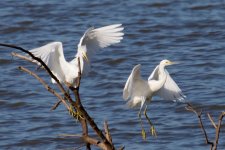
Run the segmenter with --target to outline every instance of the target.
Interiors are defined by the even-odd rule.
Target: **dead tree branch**
[[[199,120],[199,123],[200,127],[202,130],[205,137],[206,144],[210,144],[211,146],[211,150],[214,145],[214,143],[208,140],[208,137],[203,124],[202,121],[201,114],[202,116],[202,110],[200,111],[198,111],[189,103],[188,102],[186,108],[185,106],[186,110],[194,112],[197,116]]]
[[[33,60],[26,56],[13,52],[10,54],[15,57],[18,57],[19,58],[27,61],[33,63],[37,65],[39,65],[39,63],[38,62]],[[61,101],[60,99],[55,105],[54,103],[54,106],[50,109],[53,110],[54,110],[60,105]]]
[[[29,62],[34,63],[38,65],[36,61],[34,61],[28,57],[25,56],[17,53],[16,52],[12,52],[11,55],[19,58],[25,60]]]
[[[37,79],[46,89],[47,90],[54,95],[62,102],[63,102],[63,103],[69,111],[69,106],[66,102],[60,95],[60,94],[55,91],[42,79],[36,74],[28,69],[21,66],[17,68],[21,69],[20,70],[25,72],[31,75]]]
[[[0,43],[0,46],[3,46],[17,49],[28,54],[31,58],[41,64],[50,76],[52,78],[56,81],[57,85],[60,90],[64,95],[64,98],[63,98],[45,83],[39,76],[27,69],[23,67],[19,67],[19,69],[28,73],[33,76],[39,81],[43,84],[46,89],[57,97],[59,100],[53,107],[52,109],[55,109],[59,104],[61,101],[65,105],[68,111],[71,111],[71,107],[67,104],[66,99],[77,113],[81,116],[77,118],[80,122],[83,130],[83,139],[86,143],[86,148],[91,150],[90,145],[95,145],[105,150],[113,150],[115,149],[113,145],[108,140],[102,132],[98,127],[92,118],[91,118],[82,105],[79,93],[79,89],[81,77],[81,73],[80,62],[78,58],[79,70],[78,86],[77,88],[69,87],[70,90],[72,90],[75,96],[76,101],[73,101],[68,92],[66,92],[64,88],[57,78],[51,71],[48,67],[40,58],[36,57],[30,52],[20,47],[13,45]],[[89,124],[96,133],[101,140],[101,141],[95,139],[88,136],[88,130],[87,121]],[[20,58],[29,61],[31,60],[25,58],[18,55],[14,55]]]
[[[218,143],[219,139],[220,131],[221,126],[223,117],[225,116],[225,112],[222,112],[219,117],[218,125],[216,129],[215,143],[214,150],[218,149],[217,148]]]
[[[70,97],[67,92],[66,92],[64,88],[57,78],[51,71],[47,65],[39,58],[35,56],[30,52],[29,51],[22,48],[23,47],[14,46],[16,45],[6,44],[0,43],[0,46],[8,47],[16,49],[21,51],[27,54],[33,59],[37,61],[42,65],[40,66],[43,66],[47,72],[56,82],[58,86],[61,91],[65,96],[66,98],[70,98]]]
[[[114,144],[112,142],[112,138],[110,133],[109,130],[108,125],[106,120],[104,123],[105,135],[107,139],[110,143],[110,144]]]
[[[69,87],[73,92],[75,96],[76,102],[74,103],[72,102],[74,107],[75,107],[77,111],[81,113],[83,117],[87,120],[89,124],[99,137],[100,138],[101,138],[104,144],[106,149],[111,150],[111,149],[113,150],[115,149],[113,145],[111,144],[110,143],[102,132],[98,127],[96,124],[86,111],[83,106],[81,102],[80,95],[79,96],[79,91],[81,76],[81,72],[80,61],[78,57],[78,67],[79,65],[78,74],[79,74],[78,79],[78,84],[77,88]]]
[[[215,123],[213,119],[209,113],[207,113],[208,117],[215,129],[217,129],[217,125]]]
[[[197,116],[199,120],[200,127],[202,130],[204,134],[206,143],[207,144],[211,145],[211,148],[209,149],[213,150],[217,150],[218,143],[219,139],[220,130],[222,122],[223,117],[225,116],[225,112],[222,112],[219,117],[218,124],[219,125],[216,125],[213,119],[209,113],[208,114],[209,119],[213,125],[216,130],[214,142],[209,141],[208,137],[203,124],[201,116],[202,116],[202,111],[198,111],[189,103],[188,102],[186,108],[185,106],[186,110],[188,110],[194,112]]]

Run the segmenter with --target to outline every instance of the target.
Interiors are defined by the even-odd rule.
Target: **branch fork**
[[[77,85],[79,85],[75,88],[71,86],[66,84],[68,88],[72,91],[75,97],[75,100],[72,99],[68,91],[66,91],[55,75],[54,75],[48,67],[40,58],[36,57],[30,52],[20,47],[13,45],[0,43],[0,46],[8,47],[16,49],[21,51],[29,55],[31,57],[27,57],[14,52],[11,54],[14,56],[27,61],[30,62],[35,63],[45,69],[49,75],[49,76],[55,80],[57,85],[59,89],[63,94],[63,96],[57,92],[52,89],[43,79],[33,72],[26,68],[21,66],[19,68],[20,70],[25,72],[31,75],[37,79],[48,91],[58,98],[58,100],[55,105],[50,110],[54,110],[61,104],[59,103],[63,103],[67,110],[73,117],[75,119],[79,121],[82,127],[83,132],[82,137],[82,138],[86,144],[86,149],[89,150],[91,149],[91,145],[94,145],[104,150],[114,150],[115,148],[112,142],[112,139],[109,131],[107,122],[104,123],[105,134],[99,129],[97,125],[84,108],[81,101],[79,93],[79,90],[81,78],[81,72],[80,61],[78,57],[79,73],[78,71],[79,76],[77,80]],[[97,135],[98,139],[90,137],[88,134],[88,125],[90,125]],[[125,148],[123,147],[122,146],[121,150]]]

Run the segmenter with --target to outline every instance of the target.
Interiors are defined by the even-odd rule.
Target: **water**
[[[63,41],[65,54],[69,61],[75,53],[76,46],[85,30],[92,25],[97,27],[117,23],[123,23],[125,30],[125,37],[121,43],[98,52],[97,56],[94,60],[91,74],[82,80],[80,93],[85,107],[90,114],[102,129],[104,120],[108,120],[113,140],[117,148],[124,145],[126,149],[165,149],[170,150],[177,149],[182,150],[193,149],[204,150],[210,148],[204,142],[204,137],[198,125],[198,120],[194,114],[185,110],[184,105],[162,100],[156,96],[149,107],[149,115],[154,123],[158,132],[158,138],[147,137],[147,141],[143,141],[140,134],[140,127],[137,117],[137,110],[129,110],[122,99],[122,89],[131,70],[138,63],[142,64],[142,76],[146,79],[159,61],[166,58],[175,61],[180,61],[181,64],[168,67],[169,72],[187,96],[188,101],[203,108],[203,112],[210,112],[217,120],[219,113],[225,109],[224,99],[225,71],[224,67],[225,61],[225,18],[225,6],[223,1],[213,1],[207,0],[203,2],[167,0],[155,1],[134,1],[130,0],[126,1],[79,1],[75,0],[69,1],[40,1],[28,0],[23,2],[6,0],[0,2],[0,42],[5,43],[12,43],[27,49],[38,47],[52,41]],[[77,134],[81,133],[79,124],[72,120],[62,105],[55,111],[49,110],[57,100],[49,93],[32,77],[18,70],[17,66],[21,65],[36,70],[34,66],[26,62],[11,57],[10,52],[15,51],[8,48],[0,48],[0,76],[0,149],[73,149],[82,145],[82,141],[76,137],[62,137],[61,134]],[[203,118],[210,139],[214,138],[215,131],[204,114]],[[218,148],[222,150],[225,146],[224,140],[224,129],[222,129]],[[37,71],[46,81],[50,80],[44,71]]]

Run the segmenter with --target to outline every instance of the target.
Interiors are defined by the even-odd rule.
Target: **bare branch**
[[[109,130],[108,125],[106,120],[104,123],[105,135],[107,139],[110,143],[111,144],[112,144],[112,140]]]
[[[28,57],[27,57],[23,55],[17,54],[19,53],[12,52],[11,55],[19,58],[27,61],[33,63],[37,64],[36,61],[34,61]]]
[[[75,103],[71,101],[71,102],[78,112],[80,112],[82,115],[88,122],[92,128],[96,133],[103,141],[105,147],[107,147],[107,149],[111,149],[113,150],[115,149],[113,145],[110,143],[102,132],[98,127],[96,124],[86,111],[83,106],[81,102],[80,96],[79,93],[79,89],[81,77],[81,69],[80,64],[80,60],[78,57],[78,67],[79,65],[78,74],[79,74],[78,79],[78,84],[77,88],[69,87],[73,92],[75,96],[76,101]]]
[[[215,123],[213,119],[209,113],[207,113],[208,117],[215,129],[217,129],[217,125]]]
[[[118,149],[119,150],[124,150],[125,148],[125,146],[123,146]]]
[[[79,120],[82,126],[83,130],[83,138],[85,142],[86,140],[86,148],[90,150],[90,144],[95,145],[96,145],[101,148],[107,150],[115,150],[114,146],[110,143],[102,132],[97,126],[96,124],[86,111],[82,105],[79,93],[79,89],[81,77],[81,74],[80,61],[78,57],[79,70],[78,75],[79,73],[78,82],[78,86],[77,88],[69,87],[74,93],[76,100],[77,101],[73,101],[68,92],[66,92],[64,88],[57,78],[51,71],[45,63],[39,58],[35,56],[30,52],[20,47],[14,45],[4,44],[0,43],[0,46],[4,46],[14,48],[26,53],[33,59],[40,63],[51,77],[56,81],[57,85],[62,93],[64,94],[65,98],[63,98],[57,93],[48,86],[39,76],[27,69],[23,67],[19,67],[19,69],[28,73],[35,77],[38,80],[42,83],[47,90],[56,96],[59,100],[63,102],[63,103],[66,107],[68,111],[71,111],[71,108],[64,99],[68,100],[68,101],[78,114],[80,114]],[[102,141],[101,142],[88,136],[88,134],[87,121],[93,129],[97,134]],[[58,106],[60,102],[58,102],[53,106],[53,110],[54,109]],[[22,56],[21,59],[23,59]]]
[[[111,150],[107,147],[108,146],[103,143],[95,139],[90,137],[91,136],[83,136],[83,140],[87,142],[88,143],[93,144],[91,145],[95,145],[99,147],[104,150]]]
[[[65,96],[65,97],[70,99],[70,96],[69,95],[65,90],[62,85],[57,78],[51,71],[47,65],[39,58],[33,55],[30,51],[26,50],[21,47],[15,46],[16,45],[6,44],[0,43],[0,46],[8,47],[16,49],[28,54],[31,58],[39,62],[45,69],[48,73],[56,82],[58,86],[61,91]]]
[[[36,74],[28,69],[21,66],[17,68],[19,68],[19,69],[25,72],[26,72],[34,77],[43,85],[44,85],[44,86],[48,91],[54,95],[61,101],[62,101],[65,106],[66,106],[67,110],[69,110],[69,107],[65,100],[59,95],[61,94],[59,94],[55,91],[42,79]]]
[[[217,148],[218,143],[219,139],[220,130],[222,122],[223,117],[225,116],[225,112],[222,112],[219,117],[218,125],[216,129],[216,134],[215,141],[214,150],[218,149]]]
[[[80,119],[80,122],[82,126],[83,133],[83,137],[89,136],[88,135],[88,128],[86,120],[82,118],[78,118]],[[86,149],[89,150],[91,149],[90,144],[88,141],[84,141],[86,142]]]
[[[202,111],[198,111],[195,109],[194,108],[190,103],[187,103],[187,106],[185,108],[190,111],[194,112],[197,116],[199,120],[199,123],[200,127],[202,130],[205,137],[206,144],[210,144],[211,146],[211,150],[212,148],[214,144],[214,143],[208,140],[208,137],[203,124],[202,121],[201,114],[202,116]]]
[[[61,100],[59,100],[51,109],[51,110],[55,110],[59,105],[61,102]]]

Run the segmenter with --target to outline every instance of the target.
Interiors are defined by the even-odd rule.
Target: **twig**
[[[78,68],[79,66],[78,73],[78,84],[76,88],[70,87],[69,87],[73,92],[75,96],[76,101],[75,104],[72,100],[71,102],[78,112],[80,112],[82,115],[89,123],[92,128],[101,139],[102,139],[105,146],[109,148],[106,149],[110,149],[114,150],[115,149],[113,145],[112,146],[108,140],[107,140],[105,136],[102,132],[98,127],[96,124],[86,111],[83,106],[81,102],[80,96],[79,94],[79,90],[81,77],[81,73],[80,60],[78,56]]]
[[[78,92],[79,90],[81,78],[81,69],[80,62],[80,58],[78,56],[78,68],[79,66],[78,73],[78,84],[77,86],[78,90],[77,88]]]
[[[33,63],[37,64],[36,61],[34,61],[28,57],[27,57],[23,55],[21,55],[15,52],[12,52],[11,55],[19,58],[30,62]]]
[[[51,71],[47,65],[39,58],[35,56],[30,52],[29,51],[24,49],[21,47],[15,46],[15,45],[0,43],[0,46],[8,47],[20,50],[21,51],[28,54],[30,57],[31,55],[31,58],[37,61],[45,68],[48,73],[56,82],[58,86],[61,91],[65,96],[67,98],[71,99],[69,95],[65,90],[62,85],[57,78]]]
[[[207,113],[208,117],[215,129],[217,129],[217,125],[215,123],[213,119],[209,113]]]
[[[201,114],[202,116],[202,111],[199,112],[193,108],[193,106],[189,103],[188,102],[186,108],[185,106],[186,110],[188,110],[194,112],[197,116],[199,120],[200,127],[202,130],[205,137],[206,144],[210,144],[211,146],[211,150],[214,145],[214,143],[208,140],[208,137],[203,124],[202,121]]]
[[[17,68],[19,68],[19,69],[25,72],[26,72],[34,77],[43,85],[44,85],[45,88],[51,93],[56,96],[59,100],[63,102],[67,109],[68,111],[69,109],[69,107],[65,100],[59,95],[61,94],[59,94],[55,91],[42,79],[36,74],[28,69],[21,66]]]
[[[88,128],[87,124],[86,119],[82,118],[78,118],[80,119],[81,126],[82,124],[83,136],[81,137],[85,137],[88,136]],[[84,141],[86,142],[86,150],[91,150],[90,143],[88,141]]]
[[[44,67],[39,65],[41,64],[37,62],[39,61],[35,61],[29,57],[19,54],[15,52],[12,52],[11,55],[15,57],[18,57],[19,58],[27,61],[37,65],[40,66],[37,68],[41,68],[44,69]]]
[[[111,145],[112,143],[112,138],[110,134],[107,122],[106,120],[104,123],[105,134],[107,139],[110,143]]]
[[[54,104],[54,105],[51,109],[51,110],[55,110],[59,105],[62,101],[60,99],[58,102]]]
[[[101,142],[100,141],[90,137],[91,136],[83,136],[83,140],[93,145],[95,145],[99,147],[104,150],[110,150],[105,143]]]
[[[30,58],[23,55],[17,54],[19,53],[12,52],[11,55],[15,57],[18,57],[19,58],[27,61],[33,63],[37,65],[40,65],[38,62],[31,59]],[[61,101],[59,101],[55,104],[54,105],[51,109],[52,110],[54,110],[60,105]]]
[[[83,106],[80,100],[79,91],[80,82],[81,78],[81,74],[80,61],[78,57],[79,71],[78,86],[77,88],[69,87],[74,92],[76,100],[76,102],[74,102],[70,96],[65,90],[62,85],[57,78],[51,71],[48,67],[40,58],[36,57],[30,52],[20,47],[13,45],[8,44],[4,44],[0,43],[0,46],[3,46],[17,49],[30,55],[31,57],[32,58],[37,61],[45,68],[48,73],[56,82],[59,88],[64,95],[65,97],[68,101],[74,108],[79,113],[81,113],[82,117],[79,119],[83,129],[84,129],[83,134],[83,138],[85,142],[86,140],[87,145],[86,147],[90,149],[89,143],[92,144],[96,145],[103,149],[112,150],[114,150],[115,149],[113,145],[111,145],[102,132],[97,126],[96,124],[86,111]],[[82,121],[83,119],[82,120],[83,117],[88,121],[90,125],[97,134],[102,140],[104,142],[99,142],[99,141],[89,137],[87,132],[85,128],[87,127],[86,122]],[[59,100],[61,100],[65,105],[69,111],[71,110],[64,99],[60,98]],[[37,74],[31,73],[31,75],[32,75],[38,79],[40,81],[38,76],[34,76]],[[45,86],[46,89],[51,91],[52,90],[48,87],[50,86]],[[41,82],[42,84],[46,82]],[[28,72],[29,73],[30,73],[29,69]]]
[[[124,150],[125,148],[125,146],[123,146],[118,149],[119,150]]]
[[[222,112],[219,117],[218,125],[216,129],[216,133],[215,140],[214,150],[218,149],[217,148],[218,143],[219,139],[220,130],[222,122],[223,117],[225,116],[225,112]]]

